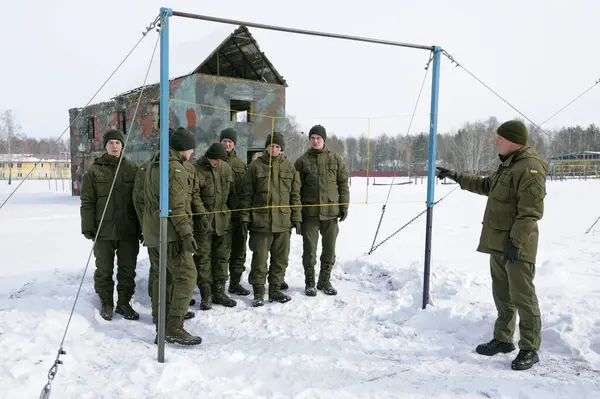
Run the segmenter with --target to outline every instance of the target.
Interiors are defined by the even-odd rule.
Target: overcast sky
[[[0,26],[0,110],[12,109],[25,134],[38,137],[59,136],[68,125],[68,109],[84,105],[138,40],[142,32],[163,5],[176,10],[249,21],[423,44],[443,46],[458,61],[537,123],[544,120],[600,78],[600,62],[597,53],[600,37],[600,2],[596,0],[501,0],[491,1],[471,0],[429,1],[373,0],[360,2],[311,0],[288,2],[265,0],[251,2],[232,0],[226,2],[137,0],[74,1],[20,0],[3,3],[3,22]],[[357,134],[367,131],[367,118],[371,116],[371,133],[406,133],[429,55],[427,51],[296,35],[250,28],[261,48],[287,81],[287,113],[296,116],[304,130],[319,122],[338,135]],[[515,112],[464,71],[444,59],[442,63],[439,124],[440,132],[454,131],[466,121],[496,116],[501,120],[517,116]],[[237,26],[177,18],[171,18],[171,77],[190,72]],[[93,102],[109,99],[116,94],[141,85],[158,33],[152,32]],[[544,127],[551,128],[562,125],[600,123],[600,84]],[[428,131],[431,80],[429,74],[411,132]],[[158,82],[158,52],[148,83]]]

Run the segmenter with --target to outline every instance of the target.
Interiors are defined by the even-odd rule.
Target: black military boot
[[[264,299],[265,289],[264,285],[253,285],[254,296],[253,303],[253,307],[257,307],[264,306]]]
[[[494,338],[490,341],[486,343],[479,344],[476,348],[476,353],[486,356],[493,356],[499,353],[509,353],[515,350],[515,347],[513,343],[502,342]]]
[[[312,270],[304,268],[305,280],[305,292],[306,296],[315,297],[317,294],[317,290],[315,286],[315,276],[314,269]]]
[[[235,307],[237,304],[237,302],[228,296],[225,292],[225,282],[217,282],[212,285],[212,302],[218,304],[222,305],[226,307]]]
[[[194,306],[196,303],[196,301],[193,297],[190,301],[189,306]]]
[[[274,287],[270,285],[269,288],[269,302],[274,302],[285,303],[290,301],[291,297],[285,294],[279,289],[280,285]]]
[[[114,308],[114,304],[112,296],[107,295],[105,296],[100,296],[101,304],[100,314],[102,318],[108,321],[112,320]]]
[[[533,365],[539,362],[539,357],[536,350],[520,350],[518,354],[511,364],[511,368],[518,371],[530,369]]]
[[[131,306],[129,302],[118,302],[116,307],[115,312],[122,315],[125,319],[130,320],[139,320],[139,315]]]
[[[194,336],[188,333],[183,327],[183,317],[176,317],[170,316],[167,320],[165,332],[165,341],[169,343],[174,343],[182,345],[198,345],[202,343],[202,338],[198,336]],[[154,340],[157,342],[157,339]]]
[[[241,278],[241,276],[236,274],[232,274],[230,277],[230,281],[228,289],[228,292],[232,294],[243,296],[248,296],[251,292],[240,284]]]
[[[199,287],[201,295],[200,309],[204,311],[212,309],[212,290],[210,284],[206,283],[204,283]]]
[[[288,283],[284,281],[283,281],[280,287],[280,290],[287,290],[289,287]]]
[[[130,320],[139,320],[139,315],[131,306],[130,302],[132,297],[132,293],[127,293],[119,292],[119,296],[117,301],[117,305],[115,309],[115,312],[122,315],[125,319]]]
[[[330,275],[331,271],[326,271],[328,270],[321,269],[319,275],[319,280],[316,287],[318,290],[322,290],[326,295],[337,295],[337,291],[332,285],[330,281]]]

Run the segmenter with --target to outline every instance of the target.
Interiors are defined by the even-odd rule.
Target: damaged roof
[[[205,60],[190,73],[175,77],[169,80],[178,79],[198,73],[209,75],[238,78],[280,85],[288,86],[286,81],[260,49],[257,42],[246,26],[240,26],[226,37],[208,56]],[[121,93],[112,99],[130,95],[151,87],[156,86],[160,83],[152,83]]]
[[[287,86],[286,81],[260,49],[257,42],[252,35],[246,26],[240,26],[232,33],[195,69],[193,73],[200,73],[219,76],[226,76],[277,84]]]

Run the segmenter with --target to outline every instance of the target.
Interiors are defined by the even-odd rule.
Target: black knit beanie
[[[205,155],[208,159],[219,160],[217,159],[223,160],[227,160],[227,153],[226,149],[224,145],[220,143],[214,143],[206,150]]]
[[[276,144],[280,146],[282,150],[283,151],[285,147],[285,140],[283,135],[279,132],[275,132],[271,135],[270,133],[267,137],[265,143],[265,148],[269,146],[271,144]]]
[[[327,138],[326,129],[321,125],[314,125],[309,131],[309,140],[312,135],[318,135],[322,137],[325,142]]]
[[[234,142],[234,144],[237,144],[237,131],[232,128],[227,128],[222,131],[221,130],[219,141],[221,141],[224,139],[228,139]]]
[[[511,120],[506,122],[505,122],[498,127],[497,132],[498,135],[514,143],[523,145],[527,144],[528,135],[528,131],[526,126],[521,121],[515,120]]]
[[[173,150],[178,151],[186,151],[191,149],[195,149],[196,146],[195,141],[195,137],[193,133],[182,127],[180,127],[171,134],[170,139],[170,146]]]
[[[109,140],[117,140],[121,141],[122,145],[124,145],[124,141],[122,132],[119,131],[119,130],[111,129],[104,134],[103,139],[103,147],[107,147],[106,146]]]

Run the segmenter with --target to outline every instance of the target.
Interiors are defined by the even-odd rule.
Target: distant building
[[[581,151],[574,153],[557,155],[553,156],[548,159],[549,168],[548,173],[552,178],[585,178],[600,177],[600,152],[594,151]]]
[[[236,128],[239,136],[236,148],[239,156],[245,159],[247,148],[264,145],[265,138],[271,131],[283,128],[285,113],[285,99],[287,84],[261,50],[246,26],[240,26],[232,33],[196,68],[191,73],[170,80],[170,127],[175,128],[182,126],[195,133],[197,144],[196,153],[200,156],[212,142],[218,139],[219,132],[228,127]],[[85,108],[74,108],[69,110],[71,126],[71,150],[73,185],[73,195],[79,195],[83,173],[96,157],[103,153],[102,142],[103,133],[110,128],[116,128],[131,136],[128,140],[126,152],[129,158],[138,161],[144,161],[159,148],[159,129],[160,125],[159,108],[159,83],[145,86],[132,131],[128,131],[142,87],[118,95],[109,101],[91,105]]]
[[[21,180],[29,175],[28,179],[40,180],[53,179],[71,179],[71,159],[69,159],[68,153],[63,153],[62,157],[57,157],[45,159],[31,154],[0,154],[0,180],[8,180],[10,174],[12,180]]]

